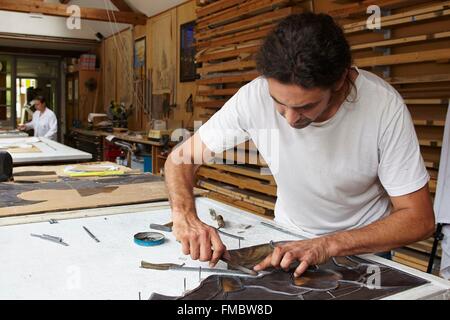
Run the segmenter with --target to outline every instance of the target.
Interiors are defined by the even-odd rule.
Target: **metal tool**
[[[249,275],[256,276],[258,275],[258,272],[255,271],[247,268],[238,264],[233,262],[227,258],[223,256],[219,259],[228,264],[228,266],[235,269],[243,272],[244,273]]]
[[[224,235],[232,238],[241,240],[245,240],[245,238],[240,236],[234,235],[223,231],[217,228],[215,229],[220,233]]]
[[[172,232],[172,228],[171,223],[164,225],[163,225],[152,223],[151,225],[150,223],[150,228],[153,229],[166,232]]]
[[[153,229],[166,232],[172,232],[172,223],[169,223],[164,225],[156,224],[152,223],[151,225],[150,223],[150,228]],[[221,230],[219,228],[215,228],[218,232],[224,235],[232,238],[241,240],[245,240],[245,238],[240,236],[234,235]]]
[[[222,216],[218,214],[217,214],[215,210],[210,208],[209,210],[211,218],[215,221],[217,221],[218,227],[219,228],[215,228],[218,232],[224,235],[235,239],[244,240],[245,238],[240,236],[234,235],[221,230],[221,228],[224,228],[225,226],[225,222]]]
[[[87,232],[89,236],[97,242],[99,243],[100,241],[91,231],[84,226],[83,225],[83,229]]]
[[[284,229],[280,227],[263,221],[261,221],[261,224],[265,226],[273,229],[284,233],[293,236],[303,239],[305,238],[304,236],[297,234],[288,230]]]
[[[36,237],[42,239],[54,242],[65,246],[69,246],[69,244],[65,243],[62,238],[49,235],[45,234],[41,235],[35,234],[29,234],[33,237]]]
[[[225,228],[225,222],[222,215],[217,214],[215,210],[213,209],[209,209],[210,215],[213,220],[217,222],[219,230],[220,228]]]
[[[195,267],[185,266],[184,262],[182,265],[169,263],[161,264],[155,264],[143,261],[141,261],[141,268],[156,270],[165,270],[186,271],[190,271],[199,272],[200,267]],[[201,267],[202,272],[219,274],[223,274],[246,275],[250,275],[254,276],[254,273],[251,274],[238,270],[219,269],[213,268],[205,268]]]
[[[163,234],[156,232],[142,232],[134,235],[134,242],[139,245],[142,246],[156,246],[161,244],[165,241],[165,237]]]

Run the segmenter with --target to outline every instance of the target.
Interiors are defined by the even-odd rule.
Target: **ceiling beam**
[[[72,13],[67,13],[67,8],[70,6],[63,4],[57,4],[47,3],[36,0],[0,0],[0,10],[29,13],[40,13],[46,15],[64,17],[70,17]],[[115,21],[118,23],[122,23],[136,25],[146,25],[147,17],[143,14],[131,12],[124,12],[114,11],[114,18],[111,13],[113,12],[102,9],[81,7],[81,19],[101,21]]]
[[[111,1],[119,11],[129,12],[133,12],[134,10],[124,1],[126,0],[111,0]]]

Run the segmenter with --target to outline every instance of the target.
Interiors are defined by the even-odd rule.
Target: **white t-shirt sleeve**
[[[378,170],[378,176],[384,188],[390,196],[402,196],[417,191],[428,183],[429,179],[429,175],[425,167],[423,159],[420,150],[419,144],[411,116],[406,106],[401,98],[395,97],[391,103],[400,104],[392,116],[386,117],[386,125],[379,144],[379,150],[380,160]]]
[[[248,140],[250,135],[246,132],[249,130],[250,114],[249,108],[250,106],[249,100],[250,88],[250,83],[240,89],[231,99],[226,102],[224,106],[207,121],[199,130],[199,135],[203,143],[212,151],[216,153],[222,152]]]

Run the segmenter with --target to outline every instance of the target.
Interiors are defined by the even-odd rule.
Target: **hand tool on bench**
[[[190,271],[199,272],[200,270],[203,272],[207,272],[219,274],[225,274],[246,275],[250,275],[255,276],[255,274],[251,274],[238,270],[233,270],[213,268],[193,267],[187,266],[184,264],[162,263],[160,264],[150,263],[145,261],[141,261],[141,268],[156,270],[167,270],[186,271]]]
[[[152,223],[151,225],[150,223],[150,228],[153,229],[166,232],[172,232],[172,226],[168,226],[168,224],[164,225]],[[236,239],[241,240],[245,240],[245,238],[240,236],[234,235],[223,231],[217,228],[215,228],[218,232],[226,236]]]
[[[244,273],[249,275],[256,276],[258,275],[258,272],[255,271],[247,268],[238,264],[233,262],[226,257],[224,256],[223,256],[219,259],[222,261],[228,264],[228,266],[232,268],[240,271]]]
[[[83,227],[83,228],[88,234],[92,239],[99,243],[100,241],[91,231],[84,226]]]
[[[265,226],[278,231],[292,236],[297,237],[301,239],[305,239],[305,237],[303,236],[290,231],[282,228],[276,225],[262,221],[261,220],[261,224]]]
[[[65,243],[62,238],[49,235],[45,234],[41,235],[35,234],[29,234],[33,237],[35,237],[50,241],[66,246],[69,246],[69,244]]]

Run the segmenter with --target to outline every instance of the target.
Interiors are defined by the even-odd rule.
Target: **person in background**
[[[32,121],[18,127],[18,129],[23,131],[28,130],[34,129],[34,137],[44,137],[56,141],[57,139],[57,119],[53,111],[46,107],[46,99],[42,96],[38,96],[33,100],[36,110],[33,115]]]

